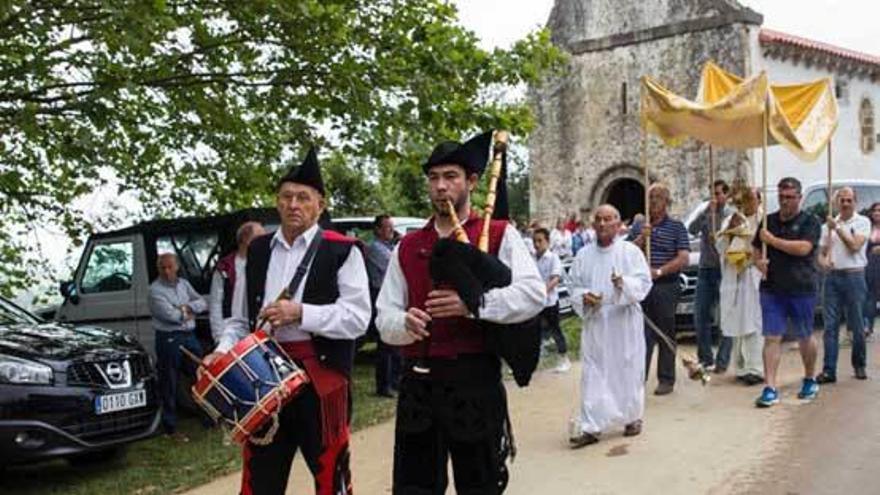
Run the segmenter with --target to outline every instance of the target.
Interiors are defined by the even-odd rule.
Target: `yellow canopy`
[[[688,136],[721,148],[740,149],[761,147],[763,143],[764,111],[766,101],[768,109],[768,145],[780,143],[804,160],[813,161],[821,153],[836,129],[838,109],[830,77],[807,83],[786,85],[769,85],[765,71],[745,80],[720,68],[711,61],[704,66],[696,102],[689,100],[673,93],[648,76],[642,78],[641,120],[647,131],[656,134],[669,145],[679,145]]]

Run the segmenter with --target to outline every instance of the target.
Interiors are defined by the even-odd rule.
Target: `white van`
[[[181,277],[186,278],[199,293],[208,295],[214,267],[218,259],[235,248],[235,232],[242,223],[252,220],[259,221],[273,231],[278,225],[277,210],[268,208],[254,208],[218,216],[166,219],[143,222],[124,229],[92,235],[88,240],[72,280],[61,283],[61,292],[64,299],[54,316],[57,321],[81,324],[93,324],[122,331],[136,338],[151,354],[155,353],[154,338],[148,301],[149,284],[157,277],[156,259],[159,253],[172,252],[178,256]],[[197,317],[197,334],[205,343],[211,344],[207,313]]]
[[[254,208],[218,216],[166,219],[144,222],[124,229],[92,235],[88,240],[72,280],[62,283],[61,290],[64,300],[55,313],[55,319],[62,322],[94,324],[122,331],[136,338],[151,354],[155,354],[155,332],[152,328],[148,299],[149,284],[157,278],[156,258],[159,253],[172,252],[177,255],[180,266],[180,276],[187,279],[198,293],[208,296],[215,265],[220,258],[235,249],[235,232],[242,223],[253,220],[263,223],[267,231],[275,231],[279,224],[277,211],[272,208]],[[332,219],[328,228],[369,241],[372,237],[373,217]],[[397,231],[403,235],[426,224],[424,219],[411,217],[392,217]],[[206,349],[213,348],[207,313],[196,317],[196,332]]]

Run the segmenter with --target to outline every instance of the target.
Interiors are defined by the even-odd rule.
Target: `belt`
[[[653,282],[655,285],[659,283],[667,283],[678,282],[680,274],[679,272],[674,272],[676,273],[666,274],[654,280]]]
[[[859,267],[855,268],[835,269],[834,269],[830,271],[834,274],[854,274],[863,273],[864,271],[864,267]]]
[[[448,382],[475,382],[479,383],[496,382],[501,379],[500,364],[498,357],[492,354],[463,354],[453,359],[435,358],[428,358],[420,361],[412,358],[404,358],[403,363],[404,375],[410,378],[424,380]],[[429,373],[423,374],[416,372],[412,369],[415,364],[426,366],[430,369]]]

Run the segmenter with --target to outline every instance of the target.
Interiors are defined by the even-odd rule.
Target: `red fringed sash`
[[[321,411],[322,441],[325,448],[347,440],[348,434],[348,380],[342,373],[324,366],[319,361],[313,345],[311,341],[285,342],[280,343],[285,352],[292,358],[302,363],[314,387],[319,400]]]

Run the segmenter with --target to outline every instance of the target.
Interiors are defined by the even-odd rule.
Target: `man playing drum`
[[[338,495],[351,493],[348,445],[349,433],[349,385],[356,338],[365,333],[372,312],[366,269],[360,247],[355,240],[319,228],[317,222],[325,206],[325,191],[316,155],[312,149],[301,166],[293,168],[278,181],[276,203],[282,226],[274,233],[254,239],[249,248],[246,269],[247,318],[230,318],[225,324],[215,352],[205,358],[205,366],[230,349],[263,319],[270,325],[276,339],[291,358],[305,369],[311,381],[279,414],[280,425],[272,441],[265,445],[246,444],[243,451],[242,494],[283,494],[286,489],[292,461],[297,449],[301,449],[307,464],[314,477],[317,495]],[[299,266],[308,270],[300,283],[291,285]],[[278,298],[285,289],[291,298]]]
[[[478,311],[470,312],[462,294],[445,286],[434,287],[428,261],[435,245],[462,229],[472,245],[476,245],[484,221],[472,212],[470,198],[488,158],[488,140],[483,147],[474,143],[479,137],[467,143],[446,142],[437,146],[423,167],[427,177],[430,200],[435,213],[424,228],[409,234],[394,249],[377,302],[377,327],[385,343],[401,346],[404,359],[396,422],[392,493],[397,494],[445,493],[447,483],[447,464],[450,456],[457,494],[495,494],[503,492],[507,482],[506,460],[511,444],[506,398],[499,359],[487,346],[487,332],[482,321],[505,324],[521,322],[533,317],[544,307],[545,289],[536,266],[518,232],[508,222],[492,220],[489,229],[488,256],[495,257],[511,271],[512,284],[481,293]],[[463,219],[463,225],[457,228],[455,217]]]

